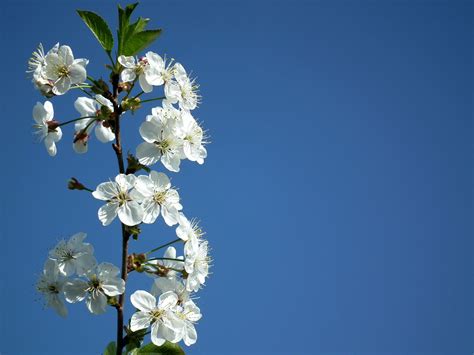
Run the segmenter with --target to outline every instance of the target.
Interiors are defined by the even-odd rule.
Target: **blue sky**
[[[213,249],[213,274],[198,301],[204,315],[198,326],[199,341],[187,354],[311,354],[417,353],[468,354],[474,351],[472,181],[472,68],[473,3],[454,1],[149,1],[143,1],[135,13],[152,19],[151,25],[166,30],[151,50],[176,58],[198,77],[204,102],[196,113],[211,135],[208,158],[203,166],[184,161],[181,173],[169,175],[179,188],[186,214],[200,219]],[[91,187],[116,175],[116,161],[111,148],[93,140],[87,155],[77,156],[71,148],[72,127],[65,130],[56,158],[50,158],[41,144],[36,144],[31,132],[33,104],[42,100],[24,74],[27,59],[39,41],[49,48],[57,42],[71,45],[76,56],[90,58],[89,73],[99,76],[108,60],[73,10],[78,8],[99,12],[115,25],[117,4],[113,1],[3,1],[1,14],[3,125],[2,260],[0,353],[5,354],[98,354],[115,335],[115,312],[111,308],[105,315],[92,317],[83,304],[69,306],[70,315],[65,321],[43,307],[33,287],[48,252],[59,239],[84,230],[100,261],[119,263],[120,239],[118,222],[103,228],[95,215],[101,204],[86,193],[66,190],[67,179],[73,175]],[[158,223],[145,227],[139,242],[131,242],[131,251],[144,251],[174,238],[174,230]],[[153,105],[149,104],[135,116],[127,116],[124,120],[124,144],[132,153],[140,140],[137,128]],[[72,106],[77,94],[73,93],[54,99],[57,119],[64,121],[78,116]],[[132,275],[128,290],[150,288],[151,280],[144,275]]]

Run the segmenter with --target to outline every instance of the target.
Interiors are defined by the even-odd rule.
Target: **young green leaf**
[[[112,34],[105,20],[94,12],[77,10],[77,12],[81,18],[88,27],[92,32],[99,42],[106,52],[110,53],[112,50],[114,41]]]
[[[118,39],[118,53],[119,55],[123,54],[122,51],[123,46],[126,39],[127,34],[130,21],[130,17],[132,13],[138,4],[139,3],[135,3],[133,4],[128,4],[123,10],[120,5],[118,6],[119,18],[119,25],[117,33]]]
[[[139,349],[134,349],[133,355],[145,354],[152,355],[150,354],[157,355],[185,355],[185,353],[178,344],[171,343],[167,342],[161,346],[157,346],[152,343],[145,345]]]
[[[129,37],[124,44],[122,51],[122,55],[130,56],[134,55],[146,48],[155,41],[157,37],[161,34],[161,28],[156,30],[148,30],[136,33]]]
[[[113,342],[110,342],[106,348],[103,353],[103,355],[116,355],[116,343],[112,341]]]

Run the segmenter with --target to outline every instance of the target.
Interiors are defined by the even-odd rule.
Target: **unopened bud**
[[[85,188],[86,187],[75,178],[73,176],[68,182],[68,189],[73,190],[84,190]]]
[[[132,112],[136,110],[141,106],[140,102],[141,102],[140,98],[136,97],[138,98],[128,98],[122,101],[121,106],[124,111],[131,110]]]

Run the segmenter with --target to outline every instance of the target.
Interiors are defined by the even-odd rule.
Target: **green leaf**
[[[94,12],[77,10],[77,12],[84,22],[92,32],[99,42],[104,49],[106,51],[110,53],[112,51],[114,40],[111,32],[107,24],[104,19]]]
[[[122,9],[120,5],[118,6],[119,18],[119,25],[117,33],[118,37],[118,54],[121,55],[124,42],[125,42],[130,20],[130,17],[132,13],[138,4],[139,3],[133,3],[135,4],[130,4],[125,7],[125,9]]]
[[[156,30],[148,30],[136,33],[129,37],[123,45],[122,54],[127,56],[131,56],[136,54],[146,48],[157,39],[157,38],[161,33],[161,28]]]
[[[167,342],[161,346],[157,346],[152,343],[147,344],[139,349],[134,349],[134,354],[141,355],[146,355],[144,354],[153,355],[185,355],[185,353],[178,344]]]
[[[113,340],[112,342],[110,342],[106,348],[103,353],[103,355],[116,355],[116,344]]]

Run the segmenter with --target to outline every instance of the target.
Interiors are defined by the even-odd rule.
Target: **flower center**
[[[163,311],[156,309],[153,310],[149,312],[149,313],[154,320],[159,320],[161,317],[163,313]]]
[[[88,284],[89,286],[88,291],[91,292],[96,291],[94,290],[99,290],[101,287],[101,283],[99,279],[95,276],[94,276],[89,280]]]
[[[56,285],[52,284],[50,285],[48,285],[47,289],[49,293],[56,294],[60,293],[59,292],[58,287],[57,289]]]
[[[167,152],[171,150],[171,141],[164,139],[166,140],[159,141],[161,142],[156,141],[155,143],[160,150],[161,152],[161,154],[165,154]]]
[[[60,77],[65,77],[69,75],[69,68],[67,66],[63,65],[64,66],[60,66],[57,68],[57,72]]]
[[[154,202],[161,205],[165,202],[166,198],[166,192],[164,191],[159,191],[161,192],[156,192],[153,197]]]
[[[127,202],[127,201],[131,201],[131,200],[126,191],[120,191],[116,197],[116,198],[121,206]]]

